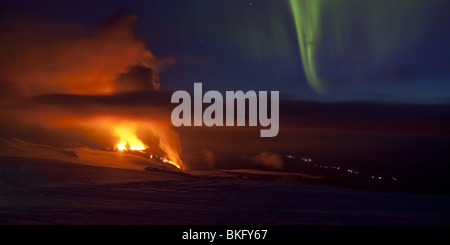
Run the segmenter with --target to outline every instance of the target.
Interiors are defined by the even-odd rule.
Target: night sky
[[[396,205],[384,192],[450,193],[450,0],[127,0],[81,0],[71,1],[49,0],[2,0],[0,7],[0,186],[7,186],[0,194],[0,216],[25,222],[20,213],[32,224],[39,223],[39,215],[56,218],[48,224],[58,224],[61,217],[68,217],[72,222],[83,223],[83,214],[94,222],[104,223],[112,220],[138,222],[135,218],[159,217],[157,222],[172,224],[185,220],[208,224],[250,217],[250,224],[295,223],[295,212],[300,217],[299,222],[309,223],[309,216],[334,224],[333,217],[354,217],[342,223],[376,223],[379,218],[400,224],[436,222],[449,223],[448,196],[420,196],[416,199],[400,194],[392,196],[403,200]],[[256,111],[253,103],[231,103],[225,91],[251,91],[279,91],[279,102],[270,92],[270,124],[265,124],[264,99],[260,92]],[[226,100],[223,108],[218,95],[212,104],[205,95],[202,106],[196,93],[193,97],[194,83],[203,83],[203,95],[210,90],[218,90]],[[377,191],[378,201],[360,191],[350,199],[328,186]],[[233,121],[229,108],[234,109],[235,120],[246,124],[220,125],[220,109],[226,109],[223,119]],[[261,131],[270,127],[279,129],[274,137],[261,137]],[[195,121],[203,114],[203,123],[190,126],[189,101]],[[188,91],[182,102],[172,99],[178,90]],[[306,189],[296,183],[323,185],[323,189]],[[66,178],[83,187],[78,193],[67,183]],[[174,123],[177,114],[188,122],[181,126]],[[208,125],[212,117],[212,107],[217,125]],[[254,126],[253,115],[258,115],[258,123]],[[107,186],[104,193],[99,184]],[[124,180],[139,184],[135,187]]]
[[[158,75],[161,90],[192,90],[194,82],[203,82],[206,90],[279,90],[282,95],[281,99],[290,99],[324,101],[357,101],[427,103],[450,103],[450,32],[448,27],[450,4],[447,0],[390,0],[297,1],[245,0],[211,1],[87,1],[83,0],[75,1],[32,1],[2,1],[0,8],[3,26],[15,19],[22,18],[41,23],[69,23],[88,35],[93,34],[103,20],[120,9],[125,9],[137,15],[136,31],[146,42],[147,47],[157,58],[172,60]]]

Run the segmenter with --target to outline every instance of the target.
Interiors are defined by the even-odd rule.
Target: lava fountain
[[[119,126],[113,129],[114,134],[120,138],[120,141],[115,145],[115,149],[122,151],[128,150],[135,151],[142,151],[148,148],[136,135],[136,128],[132,127]]]
[[[58,120],[58,125],[68,127],[74,127],[84,131],[94,139],[100,142],[106,143],[105,147],[114,145],[114,150],[124,153],[131,152],[137,152],[146,153],[153,157],[152,160],[158,160],[164,163],[170,164],[182,170],[186,169],[180,156],[181,152],[181,146],[179,140],[178,134],[172,129],[170,124],[163,120],[155,118],[143,117],[135,117],[116,115],[107,116],[102,114],[102,116],[84,117],[68,117]]]
[[[115,125],[112,131],[119,139],[118,143],[114,146],[115,150],[122,152],[129,151],[131,152],[136,151],[142,152],[146,151],[150,151],[148,146],[143,143],[137,136],[137,128],[136,124],[130,123],[120,125],[116,126]],[[167,134],[172,134],[167,130],[157,129],[148,125],[146,126],[149,127],[153,133],[158,132],[159,143],[159,147],[166,153],[167,157],[159,157],[158,159],[165,163],[170,164],[178,168],[183,170],[184,167],[178,153],[177,147],[172,147],[177,144],[178,139],[171,137],[167,137],[166,133]]]

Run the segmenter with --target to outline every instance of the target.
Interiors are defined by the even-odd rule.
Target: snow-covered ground
[[[235,171],[199,171],[183,173],[166,169],[157,162],[150,161],[138,156],[80,148],[76,149],[62,149],[38,145],[17,141],[3,143],[0,152],[0,224],[204,224],[450,224],[450,195],[373,192],[326,186],[319,186],[280,181],[259,181],[242,179],[235,174],[247,173],[264,175],[264,172],[243,170]],[[271,172],[267,175],[273,175],[278,173]]]

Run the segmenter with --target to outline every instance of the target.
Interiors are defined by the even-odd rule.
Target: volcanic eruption
[[[126,10],[121,9],[102,22],[95,32],[89,32],[75,24],[41,23],[29,20],[10,20],[7,25],[0,25],[0,31],[9,33],[0,43],[0,49],[8,59],[0,69],[0,84],[6,89],[1,92],[11,97],[1,109],[4,116],[2,123],[6,125],[14,125],[15,131],[8,133],[9,137],[50,145],[66,146],[71,144],[96,149],[113,149],[121,153],[146,152],[164,163],[172,165],[180,169],[185,169],[180,157],[181,149],[177,134],[171,128],[171,124],[164,109],[164,103],[152,101],[153,98],[161,95],[158,74],[163,68],[172,62],[171,58],[162,59],[155,56],[147,47],[147,42],[134,30],[138,16]],[[24,128],[33,128],[30,133],[25,133]]]

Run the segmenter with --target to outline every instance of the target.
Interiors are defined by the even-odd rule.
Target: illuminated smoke
[[[147,49],[145,40],[138,35],[134,29],[137,19],[136,15],[124,10],[120,10],[105,20],[92,35],[74,24],[50,22],[46,23],[39,23],[31,20],[13,19],[0,24],[0,33],[4,34],[0,40],[0,51],[2,55],[0,62],[0,85],[23,95],[30,95],[56,93],[95,94],[109,94],[134,90],[144,90],[149,91],[158,90],[159,86],[157,73],[166,65],[173,62],[169,59],[158,59]]]
[[[52,132],[72,132],[79,141],[75,142],[82,145],[88,142],[96,142],[96,148],[113,148],[123,151],[141,151],[146,149],[152,139],[158,143],[151,145],[160,150],[160,160],[184,170],[183,162],[180,157],[181,149],[177,133],[171,129],[171,125],[159,104],[134,103],[131,107],[122,105],[130,100],[121,97],[126,93],[131,92],[144,93],[158,96],[154,91],[159,90],[158,73],[167,65],[171,63],[172,59],[159,59],[148,50],[145,40],[138,35],[134,29],[137,19],[136,15],[125,10],[120,10],[102,22],[95,32],[91,34],[78,26],[66,23],[41,23],[29,20],[15,19],[0,21],[0,33],[4,34],[0,40],[0,86],[7,90],[1,90],[0,94],[14,94],[14,99],[7,100],[8,106],[2,105],[1,111],[4,116],[0,123],[14,126],[8,121],[14,121],[47,129]],[[55,133],[50,135],[32,137],[34,142],[43,142],[45,137],[52,137],[65,144],[69,144],[67,135]],[[44,98],[56,93],[64,99],[41,104],[31,98]],[[13,136],[20,138],[20,132]]]

